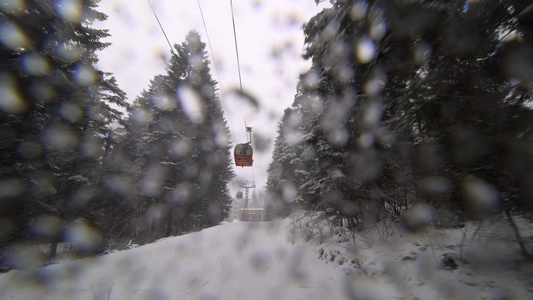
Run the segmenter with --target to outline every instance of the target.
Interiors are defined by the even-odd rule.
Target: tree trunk
[[[511,215],[509,209],[505,210],[505,211],[511,226],[513,229],[516,237],[520,246],[522,254],[526,256],[528,255],[528,254],[518,228]]]
[[[54,241],[49,248],[48,255],[48,259],[50,260],[56,257],[57,253],[58,242]]]

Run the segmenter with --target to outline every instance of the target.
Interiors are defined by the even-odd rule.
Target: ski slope
[[[409,234],[400,230],[386,232],[378,226],[354,236],[355,244],[339,241],[338,235],[330,235],[324,239],[317,233],[310,237],[300,224],[284,220],[276,222],[249,223],[243,222],[227,223],[187,235],[163,239],[151,244],[102,256],[57,264],[34,270],[19,271],[15,270],[0,275],[0,299],[106,299],[145,299],[156,300],[179,299],[345,299],[368,300],[397,299],[533,299],[533,264],[530,258],[521,256],[509,224],[501,220],[481,223],[471,222],[463,228],[429,230],[418,234]],[[529,249],[533,248],[533,223],[521,218],[519,226]]]
[[[139,299],[288,299],[343,299],[342,282],[343,275],[335,270],[340,266],[318,260],[316,249],[310,243],[290,243],[286,229],[286,220],[274,223],[246,223],[242,222],[228,223],[186,235],[161,240],[149,245],[93,258],[53,265],[34,271],[13,271],[0,275],[0,299]]]

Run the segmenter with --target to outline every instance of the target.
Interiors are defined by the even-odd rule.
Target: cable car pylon
[[[240,183],[242,187],[245,188],[245,198],[244,205],[242,211],[241,217],[241,221],[251,221],[250,216],[248,212],[249,208],[248,206],[249,200],[249,189],[251,188],[255,188],[255,182],[253,181],[244,181]]]

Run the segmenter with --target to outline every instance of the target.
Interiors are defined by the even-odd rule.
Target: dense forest
[[[96,51],[104,50],[109,44],[100,41],[109,33],[91,27],[92,22],[105,20],[106,16],[96,10],[99,0],[86,0],[73,7],[53,1],[35,1],[1,3],[0,88],[0,148],[0,248],[4,267],[18,267],[9,264],[9,256],[20,245],[31,243],[51,244],[48,255],[53,260],[59,243],[69,242],[75,255],[83,256],[125,246],[127,242],[146,243],[162,237],[181,234],[217,224],[228,215],[231,202],[226,184],[234,176],[231,165],[228,131],[216,91],[216,83],[211,77],[205,46],[197,32],[191,31],[181,45],[174,44],[165,74],[156,76],[131,105],[126,102],[125,93],[118,87],[112,74],[97,69]]]
[[[286,109],[280,124],[268,176],[269,203],[265,206],[267,219],[287,216],[297,208],[316,213],[318,219],[355,231],[389,220],[399,221],[411,229],[431,224],[443,226],[460,226],[465,220],[484,220],[502,212],[527,214],[533,206],[532,174],[533,118],[532,104],[533,62],[533,6],[527,1],[339,1],[330,1],[334,6],[316,15],[303,26],[305,37],[305,58],[312,62],[311,70],[301,75],[292,107]],[[411,208],[425,215],[413,222],[400,217]]]
[[[298,210],[352,232],[383,222],[401,221],[410,230],[426,225],[459,226],[466,220],[484,220],[501,213],[527,215],[533,207],[533,174],[531,170],[533,142],[532,86],[533,82],[533,5],[524,0],[449,1],[331,0],[331,5],[305,23],[305,59],[312,61],[312,68],[300,76],[293,105],[285,110],[280,122],[268,174],[265,220],[285,217]],[[162,237],[177,235],[218,224],[229,214],[231,202],[227,186],[233,175],[228,131],[204,45],[197,31],[190,31],[183,43],[174,45],[164,74],[155,76],[131,104],[112,75],[96,67],[98,51],[105,51],[107,31],[90,27],[107,16],[97,11],[98,0],[81,0],[74,9],[50,0],[4,1],[0,5],[0,256],[3,268],[21,267],[10,263],[12,252],[29,243],[50,245],[46,256],[35,260],[38,266],[56,257],[58,243],[69,242],[75,255],[84,256],[124,246],[126,242],[146,243]],[[414,210],[423,211],[424,218],[401,218]]]

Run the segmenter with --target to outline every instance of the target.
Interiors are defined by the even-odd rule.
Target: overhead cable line
[[[197,0],[202,20],[206,34],[209,46],[213,59],[213,64],[219,81],[219,85],[222,93],[223,92],[219,74],[215,58],[207,28],[200,2]],[[240,88],[241,93],[243,92],[239,58],[237,41],[233,8],[232,0],[230,0],[231,11],[232,15],[233,30],[234,36],[235,46],[237,61],[239,78]],[[173,51],[172,46],[164,29],[150,0],[147,1],[162,31],[172,53]],[[231,130],[235,140],[236,138],[235,133],[231,119],[228,113],[228,117],[231,125]],[[255,183],[255,176],[252,165],[252,174],[253,180]],[[246,172],[245,173],[245,177],[247,177]],[[223,101],[221,101],[223,106]]]
[[[238,72],[239,77],[240,89],[241,94],[243,93],[242,82],[241,72],[240,65],[240,61],[239,56],[237,39],[235,21],[233,5],[232,0],[230,0],[230,3],[232,18],[233,29],[235,46],[237,62]],[[255,186],[255,176],[254,172],[253,165],[251,166],[252,172],[252,176],[254,184]],[[251,141],[251,134],[250,136],[250,143]],[[246,120],[245,122],[245,128],[246,126]],[[245,175],[247,178],[246,174]]]
[[[208,42],[212,57],[213,57],[213,62],[217,76],[219,80],[219,84],[222,92],[222,87],[220,83],[220,76],[218,70],[216,61],[212,47],[205,20],[203,13],[202,6],[201,8],[200,0],[197,0],[198,5],[203,24],[206,34]]]
[[[232,20],[233,26],[234,38],[236,54],[238,69],[239,78],[240,88],[241,93],[243,92],[242,85],[241,73],[240,68],[240,63],[238,49],[236,31],[235,26],[235,22],[233,6],[232,0],[230,0],[231,11],[232,15]]]
[[[232,19],[233,31],[235,46],[235,50],[236,54],[238,71],[240,87],[240,92],[243,92],[242,84],[242,80],[240,66],[240,60],[239,56],[237,39],[235,21],[233,6],[232,0],[230,0]],[[203,24],[206,34],[209,46],[211,52],[216,73],[219,80],[219,85],[222,92],[222,86],[216,62],[209,35],[202,8],[199,0],[196,1],[198,5]],[[235,131],[232,124],[231,117],[228,113],[228,118],[231,126],[231,130],[236,143],[236,138]],[[251,166],[252,170],[252,176],[255,187],[255,176],[253,166]],[[249,182],[247,181],[248,176],[247,171],[243,169],[245,177],[245,182]],[[221,101],[223,106],[225,102]],[[251,143],[251,136],[250,141]]]
[[[213,59],[213,64],[217,75],[218,81],[222,95],[224,93],[219,73],[215,56],[210,39],[203,12],[200,2],[200,0],[197,0],[198,5],[204,28],[209,46],[210,51]],[[236,141],[235,130],[234,132],[233,124],[231,120],[231,118],[228,112],[228,116],[231,128],[231,132],[233,136],[233,140]],[[224,111],[226,111],[226,109],[223,101],[221,99],[220,101],[223,107]]]
[[[155,11],[153,6],[150,1],[151,0],[147,0],[150,6],[157,21],[164,35],[165,39],[166,39],[172,53],[173,50],[170,42],[162,25]]]

